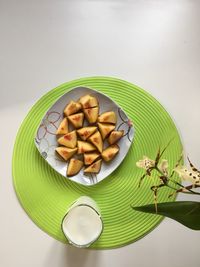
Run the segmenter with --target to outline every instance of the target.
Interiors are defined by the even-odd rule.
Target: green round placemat
[[[99,240],[92,245],[92,248],[101,249],[119,247],[133,242],[140,238],[156,227],[163,217],[133,211],[130,205],[136,206],[153,203],[152,191],[150,189],[151,185],[159,183],[156,177],[148,177],[142,184],[141,188],[138,188],[139,179],[142,175],[143,171],[136,167],[136,162],[145,155],[155,158],[159,146],[165,146],[172,137],[173,141],[166,151],[164,157],[168,159],[171,166],[174,166],[182,151],[182,147],[178,133],[172,120],[163,107],[148,93],[136,86],[125,81],[114,78],[106,77],[91,77],[75,80],[61,85],[45,94],[32,108],[26,117],[21,126],[16,139],[13,156],[13,176],[15,189],[21,204],[26,212],[30,217],[40,228],[53,237],[63,242],[67,242],[60,227],[62,219],[69,205],[76,199],[82,195],[87,195],[96,200],[100,207],[104,224],[104,230]],[[57,99],[66,92],[73,88],[81,85],[92,88],[108,95],[121,106],[132,120],[136,131],[134,141],[125,159],[122,163],[111,175],[101,182],[93,186],[84,186],[71,181],[61,176],[48,165],[38,152],[34,144],[34,138],[36,130],[44,114]],[[165,188],[160,191],[158,196],[159,202],[169,201],[168,196],[170,192],[168,188]]]

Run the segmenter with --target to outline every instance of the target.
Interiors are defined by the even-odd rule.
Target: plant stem
[[[157,167],[154,168],[160,173],[160,174],[168,179],[169,178],[165,176],[167,175],[164,175],[162,171]]]
[[[200,193],[190,190],[189,191],[189,192],[180,191],[181,193],[188,194],[193,194],[200,195]],[[187,188],[187,190],[188,190],[188,189]]]
[[[184,188],[189,191],[189,192],[183,192],[182,190],[182,193],[189,193],[190,192],[191,194],[200,194],[196,192],[190,189],[191,188],[186,188],[181,184],[171,179],[169,180],[174,183],[183,188]]]
[[[164,174],[158,167],[154,168],[164,177],[166,178],[166,180],[170,181],[179,186],[189,191],[190,192],[186,192],[180,191],[183,193],[189,194],[193,194],[200,195],[200,193],[194,191],[189,188],[184,187],[183,185],[178,182],[175,181],[169,178],[165,175]],[[172,187],[168,184],[165,184],[172,189],[176,190],[176,191],[178,190]]]
[[[176,191],[177,189],[173,187],[168,184],[165,184],[166,186]]]
[[[190,185],[183,188],[187,189],[185,190],[193,191],[191,192],[184,192],[180,190],[182,189],[177,190],[177,192],[188,193],[193,194],[200,195],[200,193],[198,192],[196,192],[189,189],[194,187],[193,186],[196,188],[200,186],[196,185]]]

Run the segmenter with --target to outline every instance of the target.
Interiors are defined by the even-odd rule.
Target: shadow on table
[[[54,241],[52,245],[48,255],[47,254],[47,259],[45,263],[45,267],[55,266],[64,267],[86,267],[90,266],[97,267],[98,265],[98,260],[100,255],[100,251],[85,249],[79,249],[69,245],[65,245],[61,243],[55,242]]]
[[[81,267],[88,266],[94,266],[94,267],[98,265],[98,255],[99,255],[98,251],[91,250],[87,249],[80,249],[67,245],[66,248],[66,253],[65,257],[66,259],[66,263],[71,267],[76,267],[83,266]]]

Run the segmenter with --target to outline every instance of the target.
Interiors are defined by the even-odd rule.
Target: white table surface
[[[11,165],[12,152],[16,133],[22,121],[34,102],[49,90],[62,83],[79,77],[99,75],[113,76],[127,80],[144,88],[157,98],[165,107],[173,118],[180,132],[187,153],[195,164],[200,167],[200,125],[199,121],[200,107],[200,1],[170,0],[164,1],[148,0],[120,0],[56,0],[47,1],[43,0],[18,1],[0,0],[0,118],[1,122],[0,149],[0,267],[7,267],[65,267],[94,267],[107,266],[142,267],[147,266],[158,267],[195,267],[200,266],[199,250],[200,244],[200,232],[190,230],[183,226],[169,219],[165,219],[156,229],[142,239],[130,245],[119,249],[100,251],[77,249],[61,243],[50,237],[35,226],[23,210],[17,200],[12,184]],[[186,199],[184,194],[178,199]]]

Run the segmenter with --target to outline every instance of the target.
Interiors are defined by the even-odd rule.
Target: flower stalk
[[[143,159],[139,160],[136,164],[136,166],[145,170],[145,172],[139,181],[138,187],[140,187],[143,181],[147,177],[152,177],[152,170],[157,172],[160,183],[156,185],[151,186],[151,190],[153,191],[154,201],[156,213],[157,213],[157,205],[158,191],[165,186],[173,190],[173,192],[168,196],[170,197],[175,194],[180,193],[200,195],[200,193],[193,190],[194,189],[200,187],[200,172],[192,163],[188,157],[189,167],[184,166],[181,164],[183,155],[181,155],[171,173],[169,173],[169,164],[167,159],[161,159],[170,142],[168,144],[162,151],[158,150],[155,160],[150,159],[146,156],[143,156]],[[190,183],[189,185],[185,186],[173,179],[176,172],[181,180],[186,181]]]

